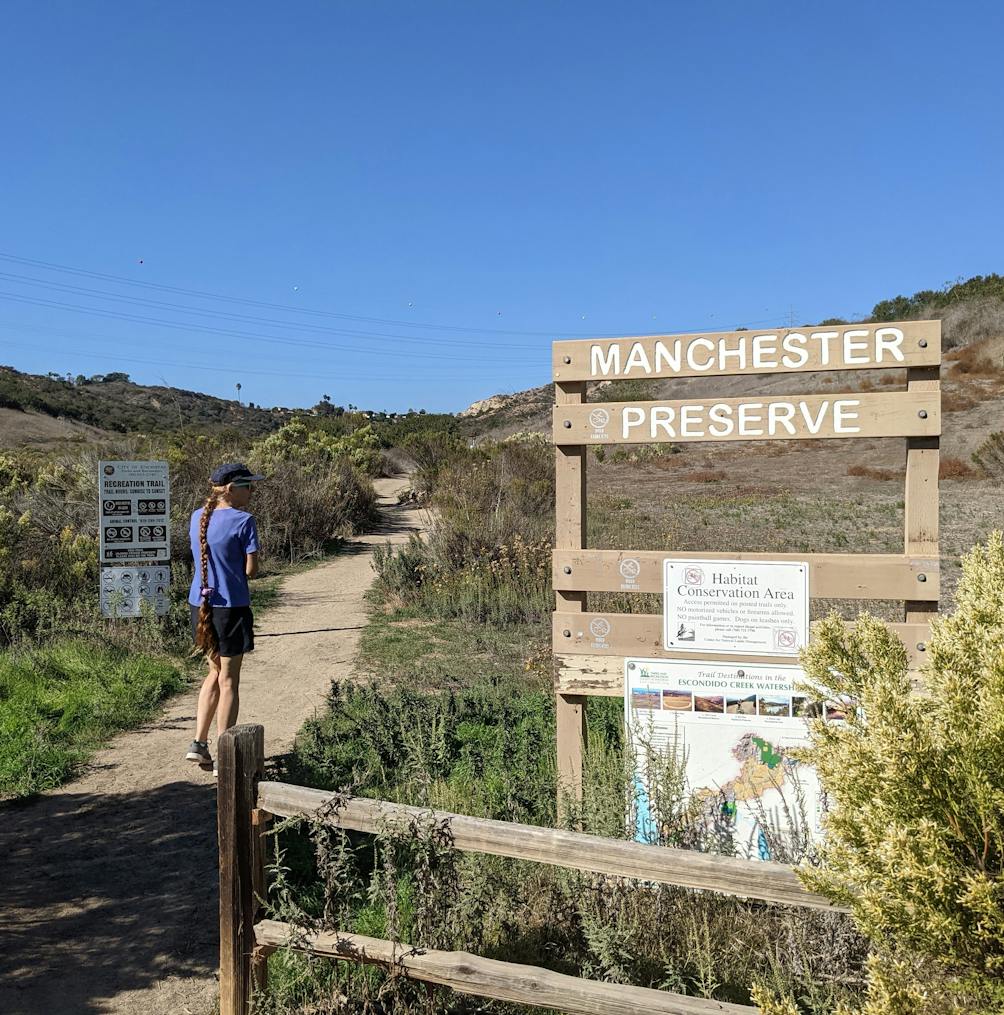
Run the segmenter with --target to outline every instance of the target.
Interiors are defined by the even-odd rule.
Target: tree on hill
[[[921,290],[910,296],[901,295],[877,303],[873,309],[871,319],[876,322],[902,320],[935,314],[955,304],[964,302],[990,300],[1004,303],[1004,277],[997,274],[981,275],[947,284],[941,290]]]

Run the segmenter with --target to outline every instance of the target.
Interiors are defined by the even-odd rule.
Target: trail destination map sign
[[[101,564],[129,561],[166,561],[170,559],[170,513],[168,463],[159,461],[101,461],[99,466],[99,560]]]
[[[717,560],[706,559],[686,560],[666,559],[664,563],[664,648],[701,653],[796,656],[809,643],[809,611],[808,564],[804,562]]]
[[[724,820],[731,827],[738,855],[771,860],[775,843],[795,837],[810,841],[820,839],[823,806],[816,771],[792,757],[791,748],[808,746],[808,718],[823,707],[797,691],[795,683],[803,674],[798,666],[627,658],[624,670],[625,719],[636,758],[637,838],[643,841],[658,841],[656,816],[651,813],[647,758],[671,751],[686,765],[689,796],[709,828],[721,828]],[[825,708],[827,721],[842,721],[845,708],[834,703]]]

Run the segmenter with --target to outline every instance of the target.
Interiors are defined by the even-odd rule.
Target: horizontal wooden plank
[[[792,867],[602,837],[578,832],[478,818],[358,797],[348,797],[342,806],[335,808],[336,794],[281,783],[260,782],[257,806],[278,816],[318,815],[336,826],[371,833],[417,821],[446,821],[456,849],[526,860],[590,872],[720,892],[745,898],[825,909],[835,909],[826,898],[804,889]]]
[[[628,402],[603,402],[553,407],[553,441],[557,445],[717,442],[849,438],[936,437],[941,431],[940,392],[933,390],[840,394]]]
[[[656,378],[748,374],[753,375],[884,368],[935,366],[941,362],[941,321],[912,321],[818,327],[577,340],[554,342],[552,350],[553,379],[559,382],[624,378]]]
[[[703,659],[734,664],[738,662],[792,665],[793,659],[789,656],[744,656],[673,651],[663,648],[663,618],[662,614],[582,613],[555,612],[553,616],[552,635],[555,655],[606,655],[623,658],[630,657],[689,660]],[[926,645],[930,637],[929,624],[886,624],[905,644],[910,670],[919,670],[925,661]]]
[[[938,600],[940,588],[940,562],[936,556],[909,556],[894,554],[840,554],[755,552],[735,553],[686,553],[659,551],[612,550],[555,550],[552,555],[553,586],[556,590],[589,592],[602,591],[663,593],[663,562],[668,559],[683,561],[692,559],[807,562],[810,568],[809,590],[811,598],[862,599]]]
[[[608,655],[557,655],[555,659],[554,687],[556,692],[563,694],[622,698],[624,693],[624,657]],[[924,695],[925,691],[922,677],[919,671],[914,670],[909,673],[914,695]],[[736,659],[732,657],[731,664],[736,666]]]
[[[255,926],[255,940],[260,947],[273,948],[284,947],[332,959],[392,967],[410,979],[450,988],[464,994],[564,1012],[570,1015],[755,1015],[759,1008],[690,997],[653,989],[579,978],[532,966],[487,959],[467,952],[434,950],[340,931],[321,932],[306,930],[279,921],[265,920]]]

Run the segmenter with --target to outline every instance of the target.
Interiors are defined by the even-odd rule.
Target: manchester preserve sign
[[[911,672],[921,669],[939,596],[938,491],[939,472],[941,325],[935,320],[770,330],[559,341],[553,347],[556,520],[552,575],[555,599],[552,627],[555,676],[559,794],[581,798],[586,696],[624,694],[624,659],[685,660],[700,654],[708,664],[734,663],[740,649],[746,666],[781,666],[805,641],[805,617],[795,623],[768,617],[771,636],[758,639],[736,609],[711,625],[721,636],[704,638],[710,615],[706,609],[682,611],[671,601],[687,580],[666,584],[666,575],[695,574],[700,568],[795,567],[806,585],[799,599],[902,600],[904,622],[887,625],[903,642]],[[764,550],[730,553],[586,548],[586,479],[589,445],[676,442],[802,440],[822,438],[905,438],[904,535],[903,554],[774,553]],[[677,399],[588,402],[589,394],[603,398],[603,381],[870,370],[885,370],[881,390],[858,391],[853,377],[834,378],[827,391],[790,395],[751,391],[740,398],[727,390]],[[670,611],[591,612],[590,594],[620,591],[661,598]],[[687,598],[699,602],[742,603],[741,592]],[[687,396],[687,384],[672,393]]]
[[[922,321],[765,331],[742,331],[685,335],[553,342],[553,377],[557,381],[595,380],[782,373],[900,367],[937,366],[940,362],[940,321]]]

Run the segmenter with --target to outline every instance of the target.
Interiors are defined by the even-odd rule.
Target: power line
[[[258,300],[208,291],[168,285],[36,259],[0,252],[0,260],[88,278],[98,279],[122,285],[210,300],[214,300],[290,313],[333,319],[408,328],[457,333],[537,337],[555,340],[563,338],[608,338],[625,337],[621,334],[605,334],[573,332],[536,331],[436,324],[354,315]],[[671,333],[687,333],[704,330],[710,332],[730,329],[709,329],[704,325],[692,328],[674,328]],[[746,320],[746,325],[783,323],[783,318],[775,317],[758,320]],[[191,313],[212,313],[191,307]],[[366,338],[367,333],[344,332]],[[297,325],[283,322],[281,326],[292,327]],[[35,284],[57,285],[35,280]],[[103,294],[109,298],[123,298],[108,294]],[[403,339],[407,336],[385,336]],[[376,333],[367,337],[383,337]]]
[[[0,291],[0,299],[29,305],[70,311],[76,313],[188,332],[192,331],[259,342],[306,348],[311,348],[387,358],[387,350],[376,349],[272,336],[265,336],[232,329],[209,327],[205,325],[176,322],[67,303],[24,296],[20,294]],[[456,361],[457,354],[445,355],[410,349],[396,351],[392,354],[398,357],[452,361]],[[546,357],[547,349],[542,346],[539,352]],[[490,352],[490,348],[477,350],[481,353]]]
[[[69,357],[80,357],[98,360],[177,368],[192,371],[208,371],[227,374],[231,376],[235,374],[313,380],[336,383],[347,380],[377,380],[381,379],[402,380],[414,380],[414,375],[389,375],[382,373],[376,379],[372,373],[361,374],[341,373],[337,376],[314,373],[293,373],[270,370],[251,369],[240,366],[221,367],[208,364],[162,360],[84,352],[78,349],[65,353]],[[5,340],[4,347],[11,347],[38,350],[38,345]],[[8,324],[0,327],[12,328]]]
[[[198,298],[220,300],[243,305],[334,319],[393,326],[465,333],[493,334],[551,338],[561,337],[552,332],[546,332],[434,324],[361,316],[275,303],[205,291],[172,286],[64,265],[0,252],[0,260],[58,271],[75,275]],[[578,334],[566,333],[567,337],[597,337],[591,334]]]
[[[150,300],[11,273],[0,272],[0,279],[78,295],[93,299],[106,299],[142,307],[149,307],[174,313],[181,313],[247,323],[348,337],[372,338],[387,341],[470,347],[470,341],[419,336],[404,336],[381,333],[332,328],[320,325],[278,320],[197,307],[157,300]],[[518,351],[528,351],[542,346],[508,343],[494,343],[487,346],[478,346],[479,349],[508,349]]]

